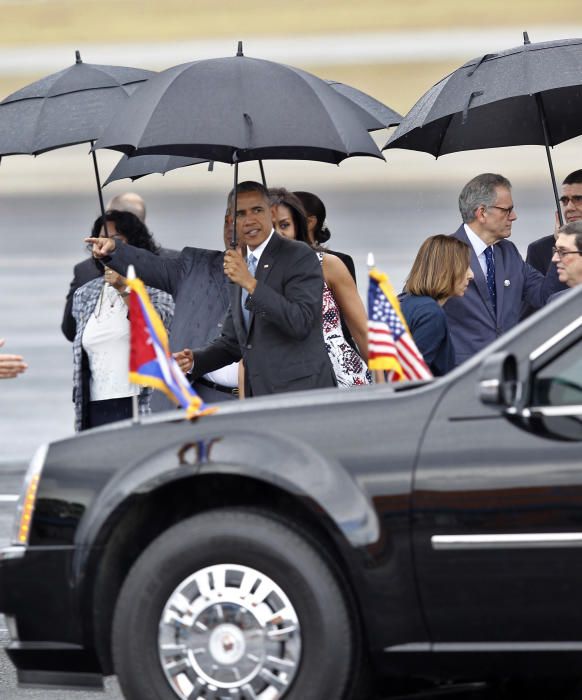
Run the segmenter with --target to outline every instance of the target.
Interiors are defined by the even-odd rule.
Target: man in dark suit
[[[175,301],[175,309],[169,337],[170,348],[175,350],[188,346],[197,346],[211,341],[221,332],[223,319],[229,307],[228,280],[223,273],[223,251],[188,247],[183,249],[177,257],[157,256],[143,249],[120,243],[112,239],[89,239],[85,241],[93,245],[94,255],[120,274],[125,275],[130,264],[134,265],[137,275],[148,285],[170,293]],[[205,402],[210,403],[237,398],[238,372],[236,365],[206,377],[200,376],[193,387]],[[155,392],[152,398],[152,411],[167,410],[173,406],[161,392]],[[230,237],[225,223],[224,232],[225,245]]]
[[[281,237],[272,230],[273,211],[266,188],[255,181],[238,184],[235,219],[239,241],[248,248],[246,262],[239,250],[228,250],[224,257],[224,272],[232,283],[230,290],[230,307],[220,336],[200,349],[186,349],[174,354],[183,370],[190,371],[193,379],[227,363],[243,359],[245,368],[245,396],[255,396],[297,390],[336,386],[336,381],[323,340],[322,327],[322,302],[323,280],[320,263],[314,251],[306,244]],[[234,208],[234,192],[229,194],[229,212]]]
[[[562,193],[560,201],[564,223],[567,224],[582,220],[582,170],[576,170],[569,174],[562,182]],[[526,256],[526,262],[536,269],[545,274],[551,264],[553,253],[559,226],[559,220],[556,212],[556,223],[554,233],[540,238],[529,244]],[[525,304],[520,318],[526,318],[536,310]],[[562,290],[567,289],[566,285],[562,284]]]
[[[464,296],[450,299],[444,307],[455,350],[457,364],[465,361],[518,323],[522,302],[525,301],[535,308],[543,306],[550,295],[561,288],[554,265],[544,275],[523,261],[516,247],[507,240],[511,234],[512,224],[517,218],[513,205],[510,182],[501,175],[486,173],[474,178],[464,187],[459,197],[459,207],[464,224],[453,235],[471,247],[471,266],[474,276]]]

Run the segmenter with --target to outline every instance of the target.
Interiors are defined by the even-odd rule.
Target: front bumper
[[[24,686],[49,687],[89,688],[102,688],[102,672],[96,653],[84,643],[80,609],[71,574],[75,548],[70,546],[38,547],[13,546],[0,550],[0,612],[9,618],[9,628],[12,639],[6,650],[17,670],[19,683]]]

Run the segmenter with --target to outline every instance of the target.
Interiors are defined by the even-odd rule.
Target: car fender
[[[324,511],[351,545],[360,547],[376,542],[380,532],[379,522],[372,503],[338,461],[327,458],[310,445],[298,443],[281,434],[259,431],[236,431],[218,434],[208,430],[195,441],[181,441],[165,446],[141,462],[130,464],[114,474],[85,513],[78,527],[75,538],[76,553],[72,571],[75,579],[81,576],[91,548],[99,539],[99,534],[109,518],[131,495],[149,493],[168,483],[204,474],[224,474],[244,476],[268,483],[315,505],[316,509]]]

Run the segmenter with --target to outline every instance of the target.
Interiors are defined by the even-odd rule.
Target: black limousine
[[[218,414],[190,423],[178,412],[160,415],[140,424],[121,423],[40,447],[29,468],[16,515],[12,545],[0,552],[0,610],[6,617],[11,637],[7,650],[23,685],[97,688],[105,675],[116,674],[128,700],[345,700],[360,697],[362,680],[383,685],[384,695],[402,679],[418,678],[433,683],[537,674],[555,677],[582,673],[582,288],[549,305],[444,378],[427,382],[286,394],[227,405]]]

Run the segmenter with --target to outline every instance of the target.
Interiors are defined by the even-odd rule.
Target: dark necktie
[[[495,274],[495,265],[493,247],[489,245],[484,251],[486,263],[486,270],[487,286],[490,296],[494,311],[496,312],[496,297]]]
[[[248,331],[249,326],[250,312],[246,309],[245,304],[248,297],[248,291],[243,287],[241,295],[241,302],[242,312],[246,327]],[[257,258],[250,252],[247,257],[247,267],[251,275],[255,276],[256,269],[257,263]]]

